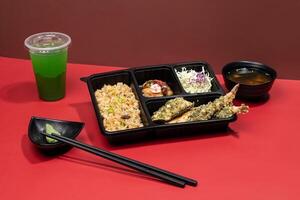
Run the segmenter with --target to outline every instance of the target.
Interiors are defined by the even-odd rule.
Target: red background
[[[226,63],[236,60],[251,60],[263,62],[275,68],[281,78],[300,79],[299,57],[300,47],[300,28],[299,24],[300,14],[300,1],[296,0],[283,1],[277,0],[254,0],[250,1],[232,0],[223,1],[213,0],[125,0],[112,0],[108,1],[98,0],[81,1],[63,0],[59,1],[43,0],[28,0],[24,1],[10,0],[0,0],[0,56],[28,58],[22,42],[26,37],[34,33],[44,31],[58,31],[67,33],[72,37],[73,43],[70,52],[70,62],[98,64],[116,66],[135,66],[193,60],[205,60],[211,64],[216,72],[220,72],[221,67]]]
[[[214,134],[205,133],[189,137],[163,139],[122,146],[111,146],[99,131],[96,119],[86,85],[78,79],[90,74],[118,69],[112,67],[69,64],[67,76],[67,94],[64,99],[54,102],[47,102],[39,100],[34,79],[31,62],[26,60],[11,59],[0,57],[0,101],[1,111],[0,120],[1,126],[0,149],[0,200],[7,200],[70,200],[128,199],[133,200],[155,199],[172,200],[194,199],[239,200],[298,200],[300,195],[299,185],[300,175],[300,146],[299,121],[300,81],[292,80],[276,80],[270,92],[270,100],[263,103],[249,103],[250,112],[244,115],[240,115],[237,120],[229,125],[231,131]],[[27,130],[29,121],[32,115],[52,118],[86,122],[85,126],[77,139],[83,142],[184,175],[199,180],[199,185],[195,187],[178,188],[158,181],[116,164],[74,148],[68,152],[58,157],[47,157],[42,155],[30,142],[27,136]],[[15,74],[13,79],[10,74]]]

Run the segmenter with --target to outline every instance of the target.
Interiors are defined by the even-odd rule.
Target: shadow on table
[[[268,95],[265,95],[259,98],[250,100],[244,99],[235,99],[234,102],[235,105],[239,105],[243,103],[249,106],[250,108],[253,107],[261,106],[265,104],[269,101],[271,97],[270,94],[266,94]],[[227,94],[228,90],[226,88],[224,84],[221,84],[222,87]]]
[[[94,160],[85,159],[68,155],[62,155],[57,158],[65,161],[72,162],[74,163],[88,166],[98,168],[115,172],[122,174],[134,176],[145,179],[152,180],[160,182],[160,180],[153,177],[151,177],[139,172],[132,169],[121,166],[115,163],[107,164],[107,163],[92,161]]]
[[[85,122],[85,132],[86,132],[91,144],[95,146],[109,150],[119,149],[126,148],[132,148],[141,146],[154,145],[158,145],[166,143],[173,143],[182,142],[190,140],[196,140],[213,138],[217,137],[232,136],[239,139],[238,133],[233,130],[229,128],[225,130],[220,131],[220,130],[209,131],[198,133],[198,131],[190,133],[180,133],[175,135],[163,136],[158,137],[152,136],[142,139],[144,140],[135,141],[131,143],[114,145],[116,144],[110,144],[106,138],[101,134],[99,129],[93,107],[91,102],[82,102],[84,103],[69,104],[75,108],[81,120],[81,121]]]
[[[27,137],[27,135],[23,135],[21,142],[21,145],[22,151],[24,155],[29,162],[33,164],[36,164],[50,160],[55,158],[74,163],[102,169],[107,170],[118,173],[132,176],[158,182],[164,182],[160,180],[143,174],[139,172],[125,167],[119,166],[118,165],[113,163],[109,164],[101,162],[98,162],[91,160],[80,158],[74,156],[66,155],[52,156],[46,155],[41,152],[36,148],[31,143]]]
[[[92,145],[101,147],[105,146],[103,147],[109,146],[106,139],[105,138],[100,132],[97,122],[97,118],[96,117],[95,112],[91,103],[92,102],[84,102],[82,103],[78,103],[70,104],[70,106],[74,108],[78,114],[80,118],[80,122],[81,121],[85,123],[84,131],[87,133],[88,138]]]
[[[214,138],[221,137],[232,136],[238,139],[239,137],[238,133],[233,130],[229,128],[226,130],[221,130],[223,131],[218,130],[208,131],[203,131],[201,132],[197,131],[188,133],[184,133],[172,134],[164,136],[156,136],[156,135],[148,137],[142,140],[130,142],[123,144],[112,144],[108,143],[109,146],[105,147],[105,148],[113,150],[116,149],[129,148],[133,148],[141,146],[156,145],[164,144],[169,143],[169,144],[174,143],[178,143],[193,140],[200,140]]]
[[[39,151],[30,141],[26,133],[22,136],[21,143],[21,148],[23,153],[25,157],[30,163],[35,164],[42,162],[44,162],[52,159],[56,157],[52,156],[48,156]]]
[[[257,99],[250,100],[244,99],[235,99],[234,102],[235,105],[241,105],[243,103],[249,106],[250,108],[250,109],[254,107],[257,107],[265,105],[270,99],[270,95],[268,94],[266,95],[261,97]]]
[[[33,82],[17,82],[19,83],[10,84],[3,86],[5,87],[0,88],[0,98],[8,102],[15,103],[24,103],[38,101],[38,98],[36,90],[36,84]]]

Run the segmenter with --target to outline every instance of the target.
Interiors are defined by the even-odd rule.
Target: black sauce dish
[[[229,90],[233,88],[237,84],[241,84],[237,93],[237,98],[246,100],[253,101],[267,100],[269,96],[268,92],[269,92],[277,76],[276,71],[270,67],[264,64],[256,62],[250,61],[236,61],[225,65],[222,70],[222,73],[226,88]]]
[[[45,132],[46,123],[47,124],[49,124],[63,136],[73,139],[77,137],[84,126],[84,123],[80,122],[68,121],[38,117],[33,116],[30,121],[29,123],[28,132],[28,136],[30,140],[38,149],[47,154],[56,154],[65,152],[69,150],[72,146],[62,142],[48,143],[45,137],[40,133]]]

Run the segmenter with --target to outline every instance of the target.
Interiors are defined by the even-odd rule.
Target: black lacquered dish
[[[190,131],[198,133],[205,131],[220,129],[225,130],[229,123],[237,119],[236,114],[229,118],[219,119],[214,119],[198,121],[170,124],[162,124],[152,121],[151,117],[154,112],[167,101],[174,98],[181,97],[189,101],[193,102],[195,106],[207,103],[225,94],[213,71],[207,62],[196,61],[198,62],[193,62],[170,64],[140,67],[117,71],[95,74],[80,79],[87,83],[88,88],[101,133],[112,143],[124,143],[137,141],[142,139],[167,135],[169,136],[188,133]],[[116,85],[119,81],[129,86],[132,90],[138,102],[140,111],[140,115],[143,127],[122,130],[114,131],[107,131],[104,126],[103,119],[104,119],[100,112],[95,94],[96,89],[100,89],[105,85]],[[184,66],[187,70],[191,69],[198,72],[204,69],[212,79],[211,82],[211,91],[198,93],[190,93],[186,91],[179,79],[176,72],[181,71]],[[169,96],[150,97],[144,96],[142,91],[143,83],[152,79],[164,80],[174,93]]]
[[[29,123],[28,130],[28,134],[29,138],[34,145],[41,150],[46,153],[54,154],[62,152],[69,150],[71,146],[61,142],[50,143],[46,141],[46,139],[41,133],[45,132],[45,130],[46,124],[50,124],[53,128],[59,132],[64,136],[69,138],[74,139],[77,137],[84,126],[84,123],[81,122],[69,121],[39,117],[33,116],[30,121]]]
[[[222,70],[223,78],[226,86],[229,90],[234,87],[237,83],[241,84],[237,93],[237,98],[255,101],[264,100],[268,98],[268,93],[272,87],[273,84],[277,76],[277,72],[269,66],[261,63],[250,61],[235,61],[237,62],[232,62],[225,65]]]

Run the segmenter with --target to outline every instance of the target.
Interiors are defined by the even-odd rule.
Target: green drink
[[[40,98],[47,101],[54,101],[63,98],[65,94],[66,66],[68,49],[67,48],[71,41],[70,37],[64,34],[60,33],[46,32],[48,33],[41,33],[33,35],[29,37],[25,40],[25,44],[29,49],[30,56],[32,61],[35,77]]]
[[[67,50],[46,54],[30,53],[30,54],[34,70],[36,80],[40,98],[46,100],[55,100],[63,98],[65,95],[65,85],[66,71],[67,53]]]

